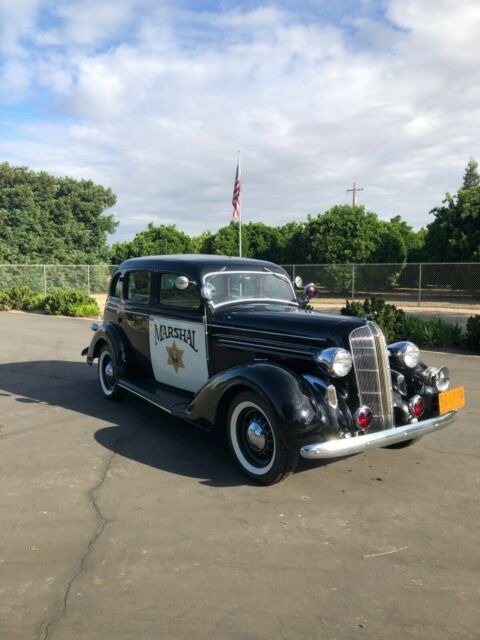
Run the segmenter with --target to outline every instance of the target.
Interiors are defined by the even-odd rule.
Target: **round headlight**
[[[447,367],[435,368],[437,367],[427,367],[423,373],[424,380],[428,385],[436,387],[438,391],[442,392],[448,389],[450,382],[450,376],[449,371]]]
[[[389,345],[388,349],[392,356],[396,358],[403,367],[413,368],[417,366],[419,359],[420,350],[413,342],[404,341]]]
[[[347,350],[340,348],[328,348],[317,354],[316,361],[331,375],[337,377],[344,377],[349,373],[352,367],[353,363],[351,354]]]
[[[441,367],[436,374],[435,383],[436,388],[441,392],[447,390],[449,386],[450,382],[450,378],[449,369],[446,367]]]
[[[406,367],[413,368],[418,364],[420,351],[416,345],[412,343],[408,343],[403,353],[403,360]]]

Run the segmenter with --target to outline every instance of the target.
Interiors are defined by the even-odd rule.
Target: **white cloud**
[[[10,100],[24,97],[27,89],[33,99],[46,88],[52,109],[47,123],[16,124],[17,137],[0,137],[0,150],[6,159],[64,174],[90,177],[112,187],[120,199],[115,210],[122,223],[117,237],[126,237],[149,221],[176,221],[179,227],[193,233],[228,223],[237,148],[242,150],[244,218],[279,223],[320,211],[335,203],[349,201],[345,192],[355,176],[365,189],[359,200],[386,218],[399,212],[417,227],[429,223],[428,211],[442,199],[445,190],[456,190],[469,155],[480,155],[480,90],[478,63],[480,56],[480,17],[477,1],[389,0],[387,10],[388,23],[357,16],[348,27],[309,20],[273,3],[247,11],[211,12],[173,11],[166,6],[145,0],[141,6],[127,0],[97,3],[59,3],[56,22],[33,28],[34,3],[26,3],[24,26],[13,20],[4,68],[10,75]],[[22,42],[28,33],[33,45]]]

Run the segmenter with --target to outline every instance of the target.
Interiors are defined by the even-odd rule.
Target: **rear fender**
[[[120,377],[127,363],[127,352],[121,335],[118,329],[114,324],[108,322],[99,326],[94,335],[89,346],[87,356],[87,362],[91,365],[94,359],[98,357],[101,350],[104,345],[108,345],[112,351],[115,357],[117,364]]]

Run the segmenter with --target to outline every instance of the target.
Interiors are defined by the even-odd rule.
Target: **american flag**
[[[232,216],[234,220],[239,220],[241,216],[241,192],[240,169],[240,157],[238,160],[235,178],[233,193],[232,202],[233,208],[233,212]]]

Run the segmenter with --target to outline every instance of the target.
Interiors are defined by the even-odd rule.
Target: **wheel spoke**
[[[244,454],[251,464],[260,467],[266,466],[270,463],[274,450],[274,443],[272,430],[266,416],[257,410],[252,408],[244,411],[243,415],[239,416],[237,427],[238,439]]]

